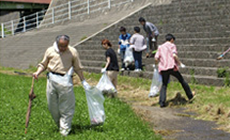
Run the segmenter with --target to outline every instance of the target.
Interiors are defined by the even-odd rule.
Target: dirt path
[[[229,140],[230,138],[230,134],[225,132],[221,130],[216,130],[217,126],[214,122],[198,120],[191,118],[191,117],[196,114],[185,112],[184,113],[184,109],[180,108],[174,109],[176,108],[171,108],[169,107],[161,109],[160,107],[152,106],[142,106],[138,105],[140,106],[133,106],[136,111],[144,113],[145,116],[148,120],[156,133],[163,135],[163,138],[167,140],[220,140]]]
[[[175,97],[171,99],[169,97],[168,102],[169,106],[165,108],[160,108],[158,104],[158,97],[149,99],[147,96],[149,91],[140,88],[132,90],[134,88],[127,86],[119,86],[117,91],[123,91],[119,93],[119,98],[128,103],[131,104],[135,112],[143,119],[150,123],[150,125],[156,133],[162,135],[165,140],[230,140],[230,134],[222,130],[218,130],[218,126],[215,122],[199,120],[194,119],[197,114],[190,112],[186,111],[186,108],[182,108],[182,106],[174,105],[179,103],[182,104],[186,104],[187,102],[185,98],[178,93],[175,92]]]

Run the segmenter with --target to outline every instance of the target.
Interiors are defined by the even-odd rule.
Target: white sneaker
[[[120,71],[122,72],[126,70],[124,69],[123,67]]]
[[[140,73],[142,70],[142,69],[138,69]]]
[[[135,69],[134,72],[139,72],[139,69]]]
[[[60,129],[60,134],[64,136],[67,136],[69,134],[70,130],[71,129]]]

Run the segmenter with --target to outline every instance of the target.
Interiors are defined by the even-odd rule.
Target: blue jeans
[[[135,69],[142,69],[142,52],[143,51],[139,52],[134,51],[133,53],[135,61]]]
[[[125,50],[120,50],[120,56],[122,64],[121,68],[125,68],[124,58],[125,56]]]

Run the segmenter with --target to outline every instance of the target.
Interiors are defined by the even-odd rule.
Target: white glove
[[[186,64],[185,66],[182,62],[180,65],[181,68],[185,68],[186,66]]]
[[[102,68],[101,71],[101,73],[105,73],[106,72],[106,68]]]
[[[83,79],[82,84],[85,90],[88,90],[92,87],[84,80]]]
[[[120,54],[120,47],[117,51],[118,54]]]

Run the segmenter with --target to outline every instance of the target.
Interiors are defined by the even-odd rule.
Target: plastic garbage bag
[[[67,73],[63,76],[51,73],[50,71],[48,74],[48,76],[49,80],[50,80],[60,85],[61,86],[68,87],[73,86],[72,77],[71,77],[73,73],[73,67],[71,67]]]
[[[151,82],[150,92],[148,96],[151,97],[156,97],[154,96],[158,95],[159,92],[161,88],[162,84],[162,77],[159,73],[157,69],[155,68],[153,73],[152,84]]]
[[[129,48],[126,48],[124,60],[124,62],[126,65],[127,66],[133,62],[134,62],[134,58],[132,48],[128,47]]]
[[[100,79],[97,85],[95,86],[104,94],[112,94],[117,92],[116,88],[114,86],[110,80],[106,73],[103,73],[103,74]]]
[[[85,90],[86,94],[87,101],[89,114],[90,118],[90,121],[91,125],[100,125],[104,123],[106,117],[105,115],[104,108],[103,103],[104,105],[104,100],[105,100],[100,90],[95,87],[91,87],[90,89]]]

